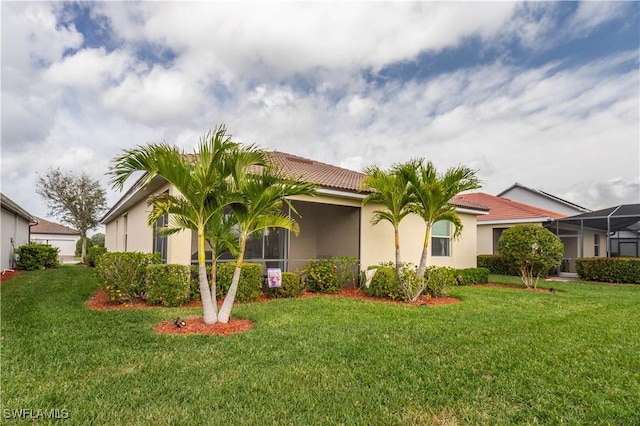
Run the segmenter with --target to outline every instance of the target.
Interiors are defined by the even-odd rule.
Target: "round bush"
[[[369,287],[362,287],[366,295],[374,297],[389,297],[396,300],[401,298],[400,286],[395,266],[385,263],[384,263],[377,266],[368,268],[369,269],[375,268],[377,269],[372,279]]]
[[[291,298],[299,296],[302,292],[303,289],[301,277],[295,273],[291,272],[282,272],[282,280],[281,287],[277,288],[267,288],[266,293],[269,298]]]
[[[330,293],[336,293],[340,290],[341,286],[338,279],[337,271],[337,267],[333,260],[329,259],[311,260],[305,267],[302,274],[306,288],[313,292]]]
[[[170,307],[179,306],[190,301],[190,267],[186,265],[164,264],[150,265],[146,267],[146,292],[147,302]]]

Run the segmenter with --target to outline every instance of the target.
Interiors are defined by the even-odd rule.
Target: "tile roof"
[[[361,192],[360,189],[365,176],[363,173],[346,169],[278,151],[268,153],[270,159],[275,167],[281,171],[286,177],[307,183],[313,183],[322,187],[357,192]]]
[[[455,197],[464,202],[468,202],[475,203],[489,207],[489,215],[478,216],[478,222],[483,222],[501,220],[512,220],[535,219],[545,220],[549,218],[554,219],[558,219],[566,217],[566,215],[559,213],[503,198],[480,192],[461,194]]]
[[[53,234],[76,235],[80,235],[80,232],[69,227],[40,218],[36,218],[39,224],[31,227],[31,232],[37,234]]]
[[[325,188],[336,189],[363,193],[369,190],[360,190],[365,177],[364,173],[359,172],[346,169],[294,155],[277,151],[267,153],[277,169],[278,168],[288,177],[306,183],[313,183]],[[461,208],[465,208],[477,210],[487,211],[488,207],[470,200],[455,197],[451,200],[451,204]]]

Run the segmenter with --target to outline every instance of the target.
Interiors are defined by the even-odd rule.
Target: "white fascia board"
[[[366,194],[357,193],[337,190],[325,188],[319,188],[317,191],[318,194],[332,196],[336,197],[354,199],[361,200],[365,198]]]
[[[489,211],[472,209],[468,208],[456,207],[456,212],[459,213],[465,213],[479,215],[487,215],[490,213],[488,212]]]
[[[487,221],[478,221],[478,225],[486,225],[507,224],[515,224],[534,223],[538,223],[551,222],[554,220],[548,217],[538,218],[514,219],[491,220]]]

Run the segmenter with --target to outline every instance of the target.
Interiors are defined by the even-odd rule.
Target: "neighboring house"
[[[80,232],[69,227],[40,218],[37,218],[38,223],[31,228],[31,236],[30,241],[50,245],[59,249],[59,260],[61,263],[73,261],[75,257],[75,250],[77,241],[81,238]]]
[[[568,215],[497,196],[477,192],[459,195],[461,199],[489,207],[489,214],[478,218],[478,238],[477,254],[497,254],[497,244],[502,232],[510,227],[520,224],[532,224],[542,226],[559,236],[564,246],[564,260],[558,271],[562,274],[575,274],[575,260],[579,257],[605,256],[606,233],[601,230],[587,227],[582,229],[574,224],[559,222]]]
[[[568,201],[543,191],[530,188],[516,182],[515,184],[496,195],[503,198],[537,207],[569,216],[590,212],[591,210]]]
[[[580,216],[584,218],[588,217],[605,216],[621,206],[610,207],[596,212],[543,191],[527,187],[519,183],[515,184],[498,194],[498,196],[564,214],[569,217]],[[640,257],[640,243],[638,234],[640,226],[637,224],[617,230],[613,230],[604,237],[608,242],[594,240],[602,237],[594,236],[593,245],[601,245],[600,253],[606,253],[606,247],[610,247],[607,253],[611,256],[623,256]],[[581,244],[590,245],[589,236],[580,239]],[[601,225],[600,228],[594,227],[602,231],[607,231],[606,226]],[[593,220],[584,222],[588,224],[594,224]],[[575,238],[575,228],[572,234]],[[574,223],[581,223],[577,219]],[[572,221],[564,221],[568,223]]]
[[[18,247],[29,243],[30,233],[30,227],[36,223],[36,218],[16,203],[3,194],[0,194],[1,215],[0,232],[1,237],[0,256],[0,270],[15,268],[14,255],[14,249]]]
[[[606,256],[619,257],[617,256],[632,257],[640,257],[640,204],[628,204],[610,207],[596,211],[581,214],[568,217],[560,220],[559,222],[564,225],[571,224],[580,229],[598,229],[605,233],[609,243],[604,246],[610,248]]]
[[[300,225],[299,236],[277,228],[251,240],[246,246],[246,261],[262,263],[265,267],[278,267],[286,271],[300,271],[309,260],[340,256],[351,256],[359,260],[362,268],[395,258],[393,227],[385,222],[372,226],[373,211],[382,207],[373,203],[362,208],[362,200],[366,194],[360,190],[364,174],[281,152],[270,152],[271,161],[287,176],[298,181],[317,184],[319,188],[316,196],[299,196],[290,198],[300,217],[288,211]],[[139,179],[106,214],[101,221],[106,225],[105,244],[109,251],[137,251],[144,252],[159,251],[166,263],[193,264],[197,250],[197,236],[195,232],[187,231],[166,237],[156,233],[156,227],[164,225],[166,218],[162,219],[153,227],[146,226],[149,208],[145,201],[150,194],[167,191],[172,194],[177,191],[160,177],[155,177],[147,188],[141,188]],[[476,266],[476,216],[488,213],[486,207],[457,198],[451,201],[456,206],[464,227],[461,238],[452,241],[452,227],[448,222],[439,225],[434,230],[428,264],[463,268]],[[400,225],[402,257],[404,261],[419,263],[425,231],[424,223],[416,216],[409,216]]]

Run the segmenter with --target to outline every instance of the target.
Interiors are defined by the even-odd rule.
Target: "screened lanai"
[[[584,253],[585,235],[585,229],[604,231],[606,236],[606,256],[611,257],[615,256],[640,257],[640,204],[624,204],[557,220],[549,229],[554,230],[559,229],[564,225],[569,225],[577,229],[580,248],[580,253]]]

